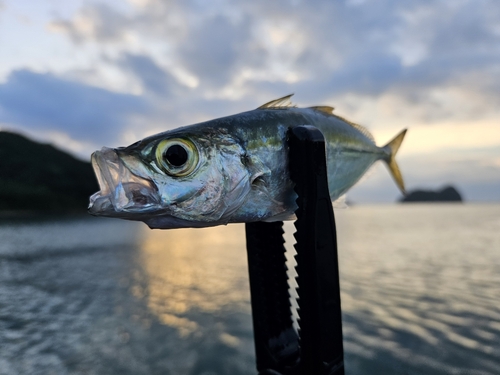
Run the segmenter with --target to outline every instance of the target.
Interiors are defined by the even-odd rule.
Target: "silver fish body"
[[[89,212],[93,215],[115,217],[143,221],[151,227],[165,229],[187,227],[204,227],[237,222],[270,221],[293,219],[296,207],[295,200],[296,196],[289,175],[286,135],[289,128],[304,125],[316,126],[323,134],[326,142],[328,177],[331,200],[336,200],[358,181],[376,160],[385,160],[399,187],[404,191],[403,182],[394,158],[404,136],[405,130],[386,146],[377,147],[368,131],[331,113],[332,107],[295,108],[283,104],[289,96],[267,103],[255,110],[176,129],[146,138],[127,147],[114,149],[105,148],[92,154],[92,162],[101,190],[90,198]]]

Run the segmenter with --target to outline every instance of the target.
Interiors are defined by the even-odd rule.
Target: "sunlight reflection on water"
[[[200,328],[197,323],[183,316],[187,311],[194,310],[212,313],[227,308],[250,312],[249,291],[243,225],[232,225],[228,227],[220,227],[194,230],[186,229],[163,231],[151,231],[145,228],[142,234],[144,239],[140,247],[140,259],[149,279],[147,294],[148,307],[165,325],[176,327],[184,337]]]

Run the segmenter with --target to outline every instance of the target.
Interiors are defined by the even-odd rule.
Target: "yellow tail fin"
[[[404,183],[400,170],[395,160],[395,156],[405,136],[407,129],[404,129],[393,139],[389,142],[383,148],[387,153],[387,157],[385,160],[389,169],[389,170],[397,185],[403,194],[406,194]]]

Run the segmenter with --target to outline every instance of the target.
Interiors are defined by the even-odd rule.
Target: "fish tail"
[[[384,160],[386,162],[390,172],[398,187],[404,195],[406,193],[404,183],[400,170],[395,159],[395,156],[398,151],[408,129],[404,129],[394,138],[386,144],[383,148],[386,152],[387,156]]]

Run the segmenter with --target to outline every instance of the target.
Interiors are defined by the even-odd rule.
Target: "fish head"
[[[200,130],[186,132],[177,130],[150,137],[124,148],[104,148],[92,154],[92,165],[101,190],[90,197],[89,211],[92,215],[114,217],[143,221],[152,228],[205,227],[228,223],[233,213],[241,207],[251,189],[252,173],[245,165],[244,160],[245,151],[242,145],[224,129],[205,128]]]

